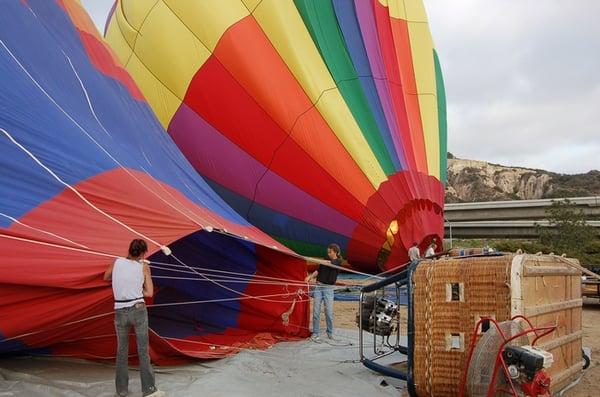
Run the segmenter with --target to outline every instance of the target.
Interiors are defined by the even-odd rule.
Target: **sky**
[[[596,20],[600,13],[600,0],[424,0],[428,15],[432,34],[442,67],[445,81],[448,113],[448,148],[456,157],[545,170],[562,173],[583,173],[593,169],[600,170],[600,23]],[[81,0],[101,31],[113,0]]]

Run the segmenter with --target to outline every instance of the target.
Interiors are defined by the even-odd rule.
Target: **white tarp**
[[[339,340],[335,345],[308,341],[280,343],[267,350],[246,350],[228,358],[175,367],[155,367],[157,386],[171,397],[182,396],[255,396],[259,397],[304,396],[324,397],[331,396],[399,396],[401,391],[392,386],[381,386],[391,380],[369,370],[358,361],[358,331],[340,330]],[[80,360],[43,357],[21,357],[0,359],[0,397],[105,397],[114,396],[114,366]],[[130,396],[142,396],[138,371],[130,369]],[[394,354],[396,362],[402,360],[401,354]]]

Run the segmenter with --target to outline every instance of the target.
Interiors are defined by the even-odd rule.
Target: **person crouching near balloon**
[[[147,309],[143,297],[153,297],[153,284],[149,264],[144,258],[148,250],[146,242],[140,239],[134,239],[130,244],[127,258],[119,257],[108,268],[104,274],[104,281],[112,280],[112,286],[114,298],[115,318],[114,322],[117,336],[116,380],[115,380],[117,396],[126,396],[128,392],[128,359],[129,349],[128,345],[129,331],[132,325],[135,331],[138,355],[140,366],[140,374],[143,397],[162,397],[166,394],[155,387],[155,379],[149,356],[148,319]]]
[[[320,264],[318,269],[310,275],[306,277],[305,281],[309,282],[316,278],[316,285],[313,291],[313,328],[311,340],[315,342],[320,342],[319,336],[320,330],[320,321],[321,303],[324,302],[327,338],[334,340],[334,329],[333,325],[334,319],[333,309],[334,293],[333,286],[336,283],[339,269],[325,264]],[[340,247],[336,244],[330,244],[327,249],[327,254],[330,265],[339,266],[343,263],[340,254]]]

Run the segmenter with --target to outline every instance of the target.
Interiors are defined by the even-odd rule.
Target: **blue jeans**
[[[140,369],[140,374],[142,386],[142,392],[144,396],[152,393],[156,391],[154,374],[150,361],[148,349],[149,340],[148,335],[148,317],[146,305],[142,303],[138,303],[133,306],[115,310],[115,326],[117,338],[116,379],[116,388],[118,396],[125,396],[128,392],[128,353],[129,331],[132,325],[135,330]]]
[[[334,295],[333,286],[331,285],[317,283],[313,291],[313,296],[314,300],[313,305],[313,334],[318,335],[320,331],[320,320],[321,302],[323,302],[325,307],[325,314],[327,330],[327,334],[331,336],[334,332],[333,323],[333,305]]]

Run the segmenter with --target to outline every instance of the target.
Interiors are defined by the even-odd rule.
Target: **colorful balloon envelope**
[[[72,0],[4,0],[0,20],[0,251],[0,355],[26,352],[113,360],[116,349],[111,285],[102,280],[103,271],[119,256],[126,256],[130,240],[143,237],[148,243],[156,294],[149,302],[150,348],[152,360],[164,363],[178,361],[186,357],[221,357],[247,347],[264,347],[276,341],[308,336],[308,300],[303,280],[306,274],[305,261],[240,216],[218,196],[189,163],[160,124],[139,89],[101,38],[79,3]],[[131,340],[131,355],[135,354],[135,343]]]
[[[104,35],[135,81],[167,131],[191,163],[217,193],[244,218],[286,246],[304,255],[320,255],[329,243],[339,243],[350,264],[371,272],[400,266],[407,261],[407,248],[416,242],[424,248],[432,239],[443,239],[443,207],[446,160],[446,126],[444,86],[438,60],[421,0],[260,0],[192,1],[163,0],[155,2],[120,0],[115,4]]]

